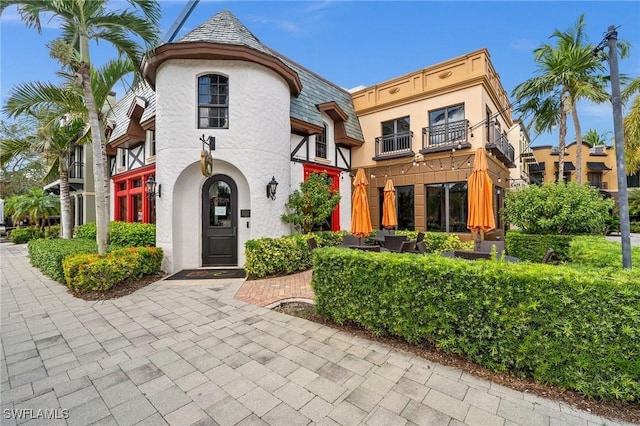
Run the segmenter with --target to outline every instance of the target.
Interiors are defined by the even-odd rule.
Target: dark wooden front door
[[[237,213],[238,209],[237,202],[237,187],[235,183],[228,175],[214,175],[204,183],[202,195],[203,199],[202,224],[202,266],[237,266]]]

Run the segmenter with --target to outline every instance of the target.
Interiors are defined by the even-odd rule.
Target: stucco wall
[[[291,185],[290,158],[290,91],[284,80],[273,72],[259,65],[242,61],[171,60],[163,63],[157,71],[156,88],[156,181],[162,184],[162,198],[158,200],[157,219],[157,245],[165,250],[164,270],[168,272],[201,266],[202,228],[200,217],[202,208],[201,191],[206,178],[200,174],[199,162],[202,146],[200,136],[215,136],[217,149],[212,153],[214,158],[214,173],[224,173],[233,178],[238,186],[239,198],[239,209],[251,209],[248,229],[245,218],[238,218],[238,262],[241,267],[244,262],[244,243],[249,239],[264,237],[277,237],[289,233],[289,229],[280,219],[287,198],[284,194]],[[209,73],[219,73],[229,77],[229,129],[197,129],[197,76]],[[265,188],[273,175],[279,183],[278,196],[275,201],[266,197]]]

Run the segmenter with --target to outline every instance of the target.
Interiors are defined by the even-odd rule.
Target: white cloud
[[[607,117],[611,119],[613,112],[612,106],[610,102],[600,103],[602,104],[597,104],[590,102],[582,102],[578,107],[578,112],[579,116],[585,115],[585,116],[601,118]]]
[[[0,17],[0,22],[3,24],[14,24],[25,25],[22,20],[21,16],[18,12],[16,7],[11,7],[4,10],[3,11]],[[53,29],[58,30],[60,27],[60,19],[48,13],[44,13],[40,15],[40,22],[43,29]]]
[[[250,19],[251,22],[255,22],[268,25],[272,25],[285,31],[290,32],[297,33],[301,31],[299,26],[294,22],[282,20],[276,20],[270,19],[262,16],[260,17],[254,17]]]

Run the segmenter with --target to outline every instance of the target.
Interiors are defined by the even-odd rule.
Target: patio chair
[[[548,248],[544,256],[541,261],[541,263],[548,263],[553,253],[554,253],[554,249],[552,248]]]
[[[310,251],[313,251],[316,247],[317,249],[317,242],[315,238],[314,237],[310,237],[312,238],[307,239],[307,244],[309,248]]]
[[[417,241],[416,243],[416,247],[417,251],[421,254],[425,254],[427,252],[427,248],[425,242],[423,241]]]
[[[402,253],[409,253],[414,251],[415,249],[416,241],[410,240],[408,241],[403,241],[400,248],[399,252]]]
[[[476,251],[483,253],[491,253],[495,245],[496,249],[496,254],[497,258],[502,258],[506,253],[506,247],[504,241],[481,241]]]
[[[384,247],[391,251],[395,252],[399,252],[402,246],[402,242],[407,241],[407,236],[403,235],[402,236],[394,235],[386,235],[385,240]]]
[[[417,234],[416,243],[421,242],[424,240],[425,234],[424,232],[420,232]]]
[[[343,238],[342,243],[344,246],[348,246],[361,245],[361,239],[356,236],[352,235],[344,235]]]

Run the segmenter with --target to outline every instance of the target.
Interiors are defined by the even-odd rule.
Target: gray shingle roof
[[[155,92],[144,80],[132,90],[126,93],[124,97],[118,101],[108,117],[111,120],[115,122],[115,127],[109,139],[114,140],[125,134],[129,123],[128,111],[135,97],[138,96],[146,101],[146,106],[140,121],[142,123],[155,116]]]
[[[349,118],[345,123],[346,132],[348,137],[365,142],[359,121],[356,115],[350,94],[338,86],[320,77],[308,70],[265,46],[228,10],[222,10],[207,21],[173,43],[174,44],[197,42],[208,42],[222,44],[230,44],[244,46],[270,56],[277,58],[297,73],[302,84],[302,91],[297,98],[292,95],[290,115],[294,118],[321,127],[323,126],[322,117],[317,105],[333,101],[337,103]],[[114,110],[116,127],[110,139],[115,139],[123,134],[127,126],[127,112],[134,95],[140,96],[147,100],[148,104],[141,119],[142,122],[155,115],[155,93],[145,82],[143,85],[136,87],[135,92],[129,92],[116,106]]]
[[[223,10],[215,15],[203,24],[197,27],[174,43],[200,42],[208,42],[246,46],[263,53],[271,55],[270,51],[228,10]]]

